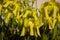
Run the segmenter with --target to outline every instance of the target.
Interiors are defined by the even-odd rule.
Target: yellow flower
[[[20,21],[20,15],[17,15],[16,19],[17,23]]]
[[[14,1],[8,1],[5,3],[6,4],[2,6],[7,7],[9,7],[7,6],[14,3]]]
[[[4,0],[4,3],[10,1],[8,0]]]
[[[48,21],[49,27],[49,29],[54,29],[55,25],[57,20],[56,19],[52,19],[51,16]]]
[[[48,8],[52,8],[49,6],[47,6],[44,8],[45,14],[46,19],[49,19],[49,15],[50,9]],[[47,10],[49,9],[49,11]]]
[[[15,10],[14,8],[13,12],[15,16],[18,14],[16,13],[20,11],[20,7],[17,3],[13,4],[15,5]]]
[[[8,14],[5,20],[5,23],[8,23],[12,14],[13,13],[8,13]]]
[[[8,1],[4,4],[6,5],[2,5],[6,8],[13,5],[15,6],[12,8],[9,8],[14,10],[12,11],[16,17],[17,14],[20,10],[20,4],[19,4],[15,1]],[[15,7],[15,9],[12,9],[14,8]]]
[[[58,22],[60,22],[60,17],[59,12],[57,18]]]
[[[0,12],[2,9],[2,5],[0,3]]]
[[[5,13],[8,13],[8,9],[7,10],[6,8]]]
[[[1,3],[0,6],[0,14],[1,16],[2,7]]]
[[[55,25],[57,20],[56,21],[57,13],[59,9],[55,4],[55,2],[48,2],[47,6],[44,7],[44,4],[42,5],[40,9],[39,9],[43,17],[44,20],[44,17],[46,21],[49,25],[49,29],[53,29]],[[44,11],[44,15],[43,13]],[[46,4],[45,3],[45,5],[46,5]]]

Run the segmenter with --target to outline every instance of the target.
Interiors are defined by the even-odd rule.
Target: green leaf
[[[52,40],[56,38],[57,32],[57,26],[54,27],[54,28]]]

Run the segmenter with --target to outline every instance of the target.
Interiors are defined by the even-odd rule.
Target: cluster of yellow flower
[[[44,3],[46,4],[41,5],[40,9],[39,9],[41,13],[43,16],[42,17],[47,21],[45,22],[49,25],[49,29],[53,29],[57,22],[60,22],[59,20],[60,16],[59,18],[59,13],[60,9],[59,11],[60,7],[59,9],[59,3],[55,2],[55,0],[53,2],[52,0],[49,2]]]
[[[44,25],[45,23],[49,25],[49,29],[53,29],[56,23],[57,23],[57,21],[60,22],[60,15],[59,15],[59,9],[56,3],[56,2],[48,2],[42,5],[42,4],[39,10],[42,16],[42,18],[40,18],[40,19],[38,18],[38,12],[34,8],[22,8],[24,6],[20,3],[15,0],[14,1],[11,1],[11,0],[6,0],[3,2],[3,5],[2,4],[0,4],[0,12],[1,12],[0,15],[4,15],[5,19],[4,19],[5,24],[9,24],[9,22],[11,22],[11,18],[12,18],[12,20],[15,20],[15,22],[20,25],[24,25],[22,26],[23,28],[22,28],[21,35],[20,36],[24,36],[26,32],[27,29],[29,29],[30,33],[31,36],[41,36],[40,33],[39,29],[42,25]],[[13,23],[14,21],[12,21]],[[3,11],[1,12],[1,11]],[[3,14],[2,13],[3,12]],[[21,6],[22,5],[22,6]]]
[[[22,8],[21,4],[19,2],[16,1],[10,1],[10,0],[8,0],[3,2],[3,5],[0,6],[0,9],[3,13],[2,14],[4,16],[4,22],[5,22],[5,25],[9,25],[10,24],[10,21],[12,24],[15,21],[16,23],[20,25],[20,28],[21,28],[21,25],[24,25],[22,26],[23,28],[22,27],[21,36],[24,36],[26,32],[25,32],[27,29],[29,29],[30,33],[31,36],[34,36],[34,35],[37,36],[37,35],[40,36],[40,31],[39,31],[40,26],[42,26],[43,25],[42,21],[39,21],[39,19],[38,19],[38,14],[37,11],[34,9],[33,8]],[[12,21],[12,20],[14,20],[14,21]],[[2,9],[4,9],[2,10]],[[11,20],[11,19],[13,19]],[[36,30],[38,30],[36,31]],[[11,21],[12,21],[12,22]]]

